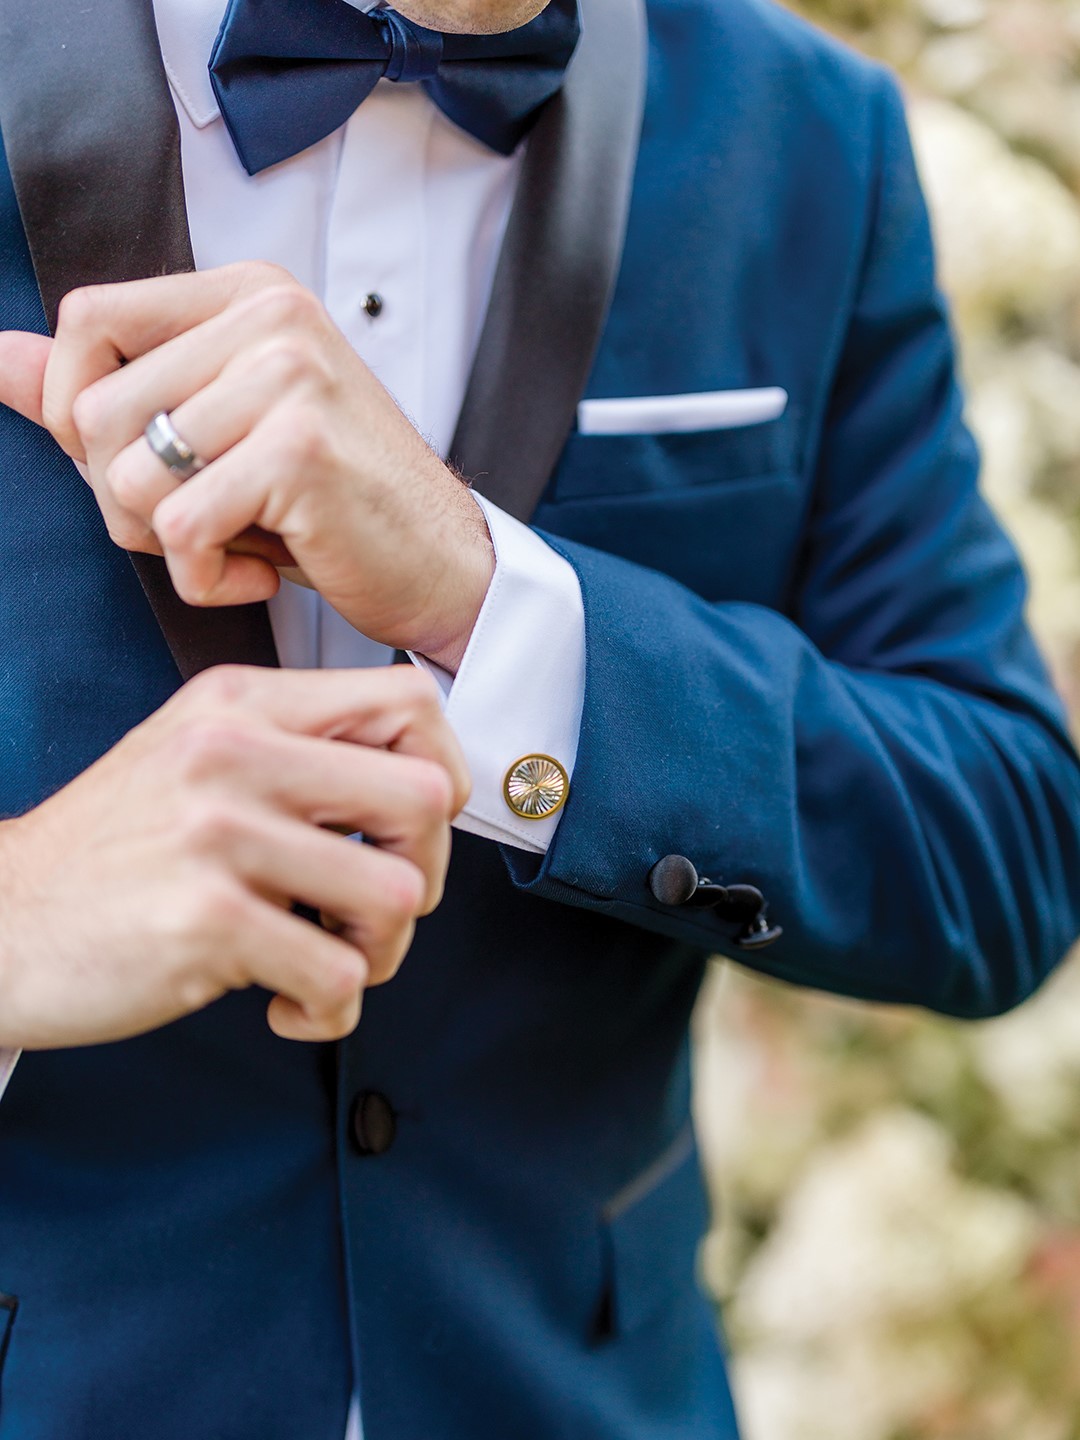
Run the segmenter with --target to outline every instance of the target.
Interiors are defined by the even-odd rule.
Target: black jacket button
[[[364,1156],[381,1155],[387,1152],[394,1142],[396,1131],[396,1115],[387,1098],[378,1091],[362,1091],[357,1094],[352,1104],[351,1117],[351,1129],[353,1141],[359,1154]]]

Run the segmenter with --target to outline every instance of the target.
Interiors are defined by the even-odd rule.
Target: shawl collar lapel
[[[43,6],[28,0],[0,0],[0,126],[49,328],[54,330],[60,298],[72,288],[194,269],[187,227],[176,118],[161,60],[150,0],[50,0]],[[134,554],[130,557],[183,678],[225,661],[274,665],[277,659],[265,604],[209,610],[187,606],[175,593],[162,559]]]
[[[642,121],[647,70],[647,36],[644,0],[582,0],[583,34],[562,90],[550,101],[531,134],[473,370],[451,452],[453,462],[490,499],[523,522],[530,520],[572,427],[605,322],[621,258]]]

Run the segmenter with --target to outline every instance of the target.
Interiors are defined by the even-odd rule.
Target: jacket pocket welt
[[[688,1296],[695,1291],[697,1251],[710,1217],[692,1127],[689,1121],[669,1145],[645,1168],[604,1205],[601,1217],[605,1258],[605,1287],[598,1310],[595,1340],[628,1334],[642,1326],[678,1295]]]
[[[796,471],[798,463],[797,416],[790,412],[765,423],[685,433],[571,434],[556,470],[548,498],[556,503],[609,500],[632,495],[664,495],[695,487],[758,479]]]

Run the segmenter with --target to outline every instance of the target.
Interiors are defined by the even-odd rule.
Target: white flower
[[[978,1026],[973,1033],[974,1054],[986,1082],[993,1087],[1017,1127],[1033,1135],[1053,1136],[1071,1122],[1076,1114],[1080,1077],[1080,954],[1058,972],[1049,985],[1025,1005],[1010,1014]]]
[[[1077,291],[1080,249],[1080,204],[1049,170],[1030,158],[1015,154],[989,127],[955,105],[938,99],[915,98],[908,107],[913,139],[934,222],[944,284],[972,335],[1010,313],[1040,316],[1060,306],[1063,294]],[[968,37],[951,37],[958,44]]]
[[[897,1108],[874,1114],[855,1134],[821,1149],[782,1205],[777,1226],[747,1268],[733,1312],[740,1331],[801,1345],[836,1331],[857,1335],[866,1327],[910,1321],[979,1293],[988,1285],[1018,1273],[1035,1239],[1035,1220],[1026,1204],[1013,1196],[964,1182],[952,1171],[950,1140],[932,1121],[914,1111]]]

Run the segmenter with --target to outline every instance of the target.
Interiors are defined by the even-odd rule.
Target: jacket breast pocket
[[[709,1214],[692,1126],[688,1123],[663,1153],[604,1206],[602,1217],[605,1277],[596,1328],[596,1340],[628,1335],[643,1327],[671,1303],[697,1296],[696,1267],[698,1246],[708,1225]]]
[[[568,440],[555,475],[550,496],[556,503],[652,494],[660,496],[692,487],[709,487],[732,481],[757,479],[791,472],[797,467],[794,414],[790,411],[764,422],[686,431],[611,434],[574,432]]]
[[[800,474],[795,425],[790,412],[765,423],[694,432],[608,435],[571,434],[545,498],[534,518],[539,528],[672,576],[709,602],[742,601],[783,608],[810,492]]]

